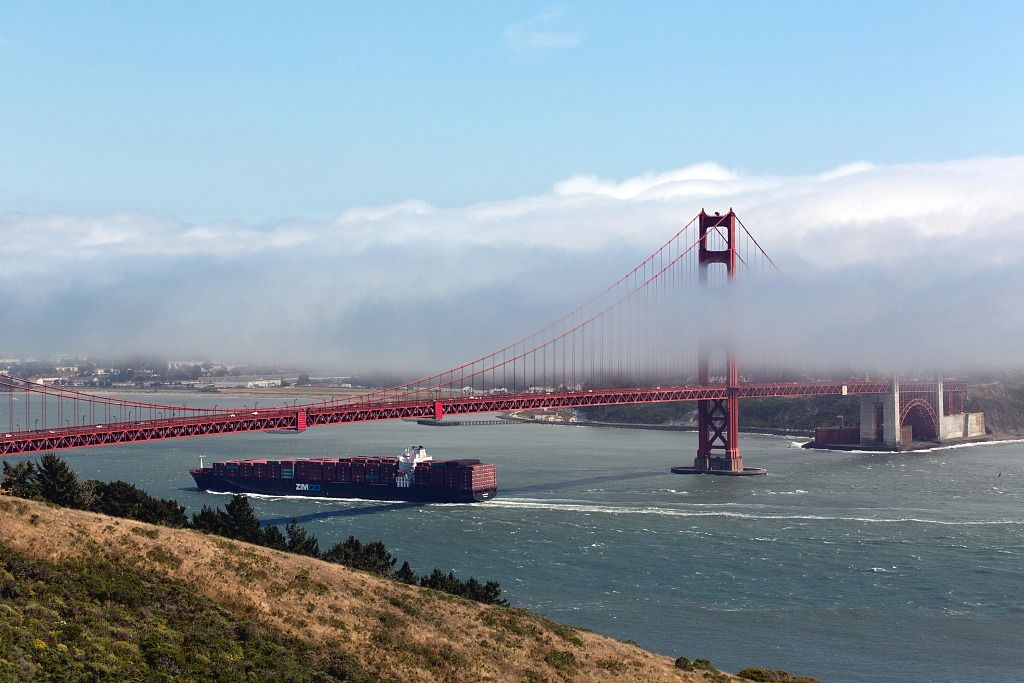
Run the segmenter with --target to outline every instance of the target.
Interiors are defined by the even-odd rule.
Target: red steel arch
[[[918,436],[926,440],[934,440],[938,438],[938,420],[935,408],[929,401],[923,398],[916,397],[901,405],[900,416],[900,423],[901,427],[908,423],[913,427],[915,440]]]

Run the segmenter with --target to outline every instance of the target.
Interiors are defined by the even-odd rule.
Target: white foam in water
[[[495,508],[545,510],[561,512],[598,513],[617,515],[659,515],[669,517],[719,517],[758,520],[839,521],[869,523],[911,523],[956,526],[1024,525],[1024,520],[964,520],[956,521],[929,519],[913,517],[887,518],[855,517],[811,515],[761,514],[720,510],[703,510],[675,509],[649,506],[637,507],[569,503],[560,503],[538,499],[516,498],[498,498],[487,502],[487,506]]]
[[[369,504],[392,505],[397,503],[414,502],[418,501],[385,500],[354,498],[327,497],[319,496],[262,494],[249,492],[238,494],[231,492],[203,491],[208,494],[229,496],[240,495],[265,500],[295,500],[334,503],[356,503]],[[464,506],[471,505],[476,506],[482,504],[478,502],[468,503],[431,503],[426,503],[433,506]]]
[[[994,445],[1016,443],[1024,443],[1024,439],[1007,439],[1001,440],[977,442],[957,444],[942,446],[914,451],[924,453],[945,450],[951,450],[965,448],[970,448]]]
[[[976,442],[945,445],[928,448],[905,451],[892,451],[841,449],[815,449],[829,452],[858,454],[877,455],[909,454],[930,453],[938,451],[980,447],[1004,444],[1024,443],[1024,439],[1003,439],[1005,440],[982,441]]]

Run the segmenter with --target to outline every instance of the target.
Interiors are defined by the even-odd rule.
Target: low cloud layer
[[[783,271],[783,276],[749,291],[744,315],[759,335],[763,355],[814,356],[816,364],[867,367],[880,371],[931,366],[940,369],[1016,365],[1024,332],[1022,264],[1024,257],[1024,156],[885,166],[857,162],[813,176],[756,176],[710,163],[617,181],[581,175],[557,183],[548,194],[443,209],[415,199],[391,206],[350,209],[330,221],[289,220],[265,226],[229,221],[193,225],[173,218],[129,213],[94,217],[60,214],[0,215],[0,353],[28,354],[157,352],[168,356],[289,362],[342,370],[376,367],[412,372],[445,366],[481,353],[541,325],[603,288],[667,239],[700,210],[735,210]]]

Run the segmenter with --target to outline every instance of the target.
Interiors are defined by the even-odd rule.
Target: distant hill
[[[796,430],[810,432],[819,426],[838,424],[840,414],[846,424],[857,424],[859,420],[859,403],[856,397],[837,397],[744,399],[741,404],[739,424],[741,428],[748,429],[762,428]],[[631,424],[670,425],[696,427],[696,404],[692,402],[681,402],[620,406],[590,407],[577,409],[589,421]]]
[[[167,528],[0,495],[0,594],[0,680],[178,680],[181,676],[203,681],[212,670],[220,680],[398,681],[405,682],[464,681],[736,681],[744,680],[685,662],[686,671],[672,659],[590,632],[561,625],[520,609],[483,605],[442,593],[379,578],[335,564],[187,530]],[[755,680],[794,680],[759,677]]]
[[[967,411],[984,411],[986,428],[990,433],[1018,436],[1024,436],[1024,378],[1008,378],[990,382],[971,384],[968,388]]]

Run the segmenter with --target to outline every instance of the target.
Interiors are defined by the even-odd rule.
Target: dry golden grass
[[[557,624],[522,610],[482,605],[430,590],[404,585],[326,562],[189,531],[165,528],[3,496],[0,500],[0,538],[15,551],[56,563],[72,558],[93,556],[123,562],[180,580],[239,615],[254,619],[310,642],[350,653],[364,666],[394,680],[404,682],[463,681],[619,681],[628,682],[741,680],[708,672],[683,672],[671,659],[607,637]]]

